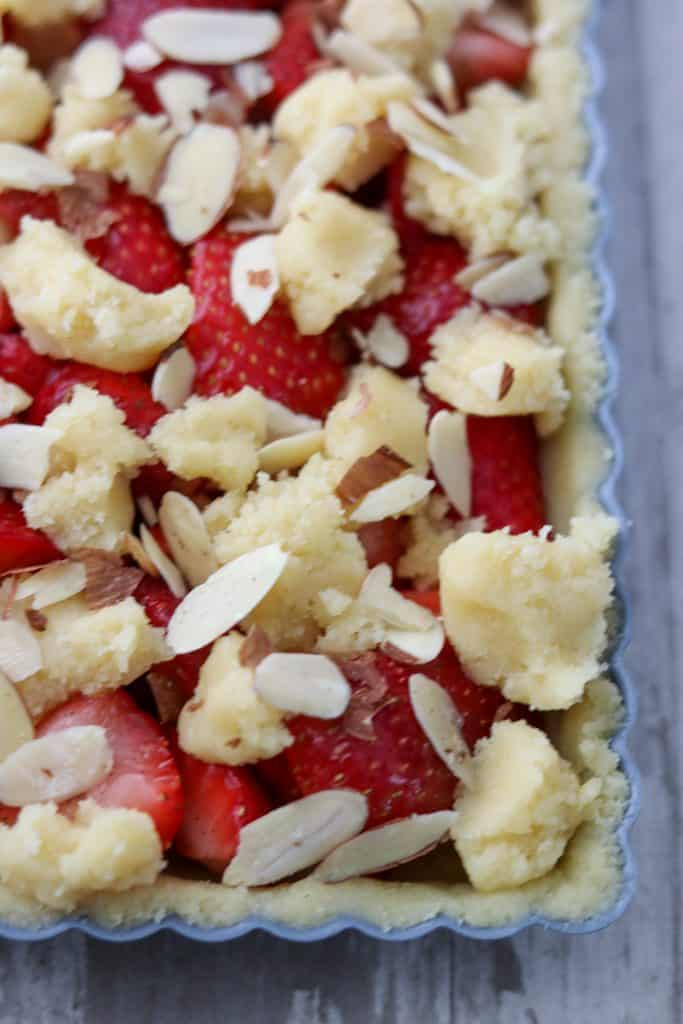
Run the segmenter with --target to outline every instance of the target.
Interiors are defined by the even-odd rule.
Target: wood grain
[[[515,1024],[678,1024],[683,1018],[681,960],[681,681],[683,630],[683,260],[683,127],[680,103],[683,92],[683,6],[679,0],[657,0],[656,6],[635,0],[606,0],[601,35],[610,75],[604,103],[612,139],[608,179],[615,219],[612,259],[621,298],[615,329],[624,371],[618,412],[628,448],[622,495],[634,524],[628,575],[636,632],[628,661],[642,692],[640,724],[632,740],[644,778],[643,809],[633,838],[642,876],[638,898],[622,921],[600,935],[567,938],[538,930],[496,944],[479,944],[440,934],[408,944],[377,943],[351,933],[313,946],[299,946],[256,935],[225,946],[205,947],[168,935],[122,948],[71,936],[34,946],[5,943],[0,960],[0,1021],[4,1024],[119,1024],[138,1021],[203,1024],[232,1020],[245,1024]]]

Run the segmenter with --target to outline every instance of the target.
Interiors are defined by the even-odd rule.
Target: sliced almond
[[[436,95],[447,112],[452,114],[458,110],[459,102],[457,84],[452,70],[446,60],[439,58],[432,62],[429,71],[430,81]]]
[[[6,758],[0,765],[0,800],[8,806],[17,807],[50,800],[61,801],[84,793],[103,780],[111,771],[114,761],[104,728],[94,725],[84,725],[53,732],[25,743]]]
[[[157,512],[153,502],[148,495],[142,495],[137,498],[137,505],[141,515],[147,525],[151,527],[157,524],[158,520]]]
[[[260,627],[256,625],[251,627],[240,649],[239,658],[240,664],[249,668],[256,669],[259,664],[273,652],[273,645],[267,633]]]
[[[259,61],[247,61],[237,65],[233,72],[236,83],[247,98],[253,102],[267,95],[272,91],[274,82],[265,65]]]
[[[493,401],[501,401],[509,392],[514,382],[514,368],[505,361],[499,361],[480,367],[471,372],[470,377],[473,384]]]
[[[150,531],[145,525],[141,523],[140,530],[140,536],[143,547],[146,553],[158,570],[160,575],[175,597],[182,598],[187,594],[187,587],[180,571],[171,559],[167,556]]]
[[[56,188],[73,184],[75,179],[72,173],[35,149],[15,143],[0,142],[0,188],[5,189],[14,188],[36,192],[42,189]]]
[[[407,77],[402,68],[381,51],[360,37],[355,35],[350,32],[339,29],[332,32],[322,43],[323,52],[332,57],[357,74],[365,74],[373,76],[390,75],[400,75]]]
[[[20,682],[41,670],[43,666],[43,658],[39,641],[24,619],[14,618],[0,619],[0,670],[14,683]]]
[[[289,556],[276,543],[247,553],[224,566],[213,574],[200,586],[191,591],[177,608],[168,625],[167,641],[176,654],[188,653],[208,644],[240,622],[253,610],[273,587],[284,570]]]
[[[544,268],[542,259],[535,254],[526,254],[505,262],[479,279],[472,288],[472,295],[478,300],[492,305],[505,306],[533,303],[548,295],[550,282]]]
[[[76,561],[65,560],[53,564],[33,574],[18,584],[15,598],[19,601],[31,598],[32,608],[39,610],[69,599],[84,590],[86,585],[86,572],[83,564]]]
[[[40,487],[48,474],[51,448],[60,437],[59,432],[47,427],[22,424],[8,424],[0,428],[0,487],[17,488],[32,491]]]
[[[428,117],[424,108],[419,110],[414,106],[398,102],[391,102],[388,109],[388,122],[391,129],[401,136],[410,152],[430,162],[443,172],[473,183],[480,181],[480,177],[465,163],[464,144],[451,130],[446,131],[443,119],[438,122],[432,111]]]
[[[385,644],[396,650],[401,660],[416,664],[426,664],[438,657],[442,650],[445,642],[445,635],[443,627],[438,621],[428,630],[390,629],[385,632]]]
[[[232,128],[211,124],[198,124],[185,136],[176,142],[168,157],[162,184],[158,194],[158,200],[164,211],[170,234],[181,244],[190,244],[208,232],[228,209],[234,195],[240,160],[240,139]]]
[[[314,871],[314,878],[327,883],[338,883],[353,878],[374,875],[414,860],[427,854],[448,838],[455,818],[454,811],[441,811],[430,814],[416,815],[372,829],[357,836],[338,847]]]
[[[520,11],[514,9],[507,3],[494,3],[483,13],[478,18],[478,24],[486,30],[520,47],[526,48],[531,46],[533,42],[532,30]]]
[[[441,410],[431,420],[428,436],[428,451],[434,472],[449,500],[463,517],[467,517],[471,514],[472,491],[472,462],[467,435],[466,417],[460,413]]]
[[[315,430],[275,440],[263,447],[258,453],[260,469],[271,475],[278,473],[284,470],[295,470],[301,468],[315,454],[323,450],[325,441],[325,432],[321,430]]]
[[[282,403],[272,399],[266,399],[266,417],[267,433],[269,440],[273,440],[321,429],[322,421],[306,415],[295,413]]]
[[[280,287],[278,266],[275,249],[275,236],[266,234],[253,238],[239,246],[234,253],[231,270],[231,288],[233,300],[242,310],[250,324],[259,323],[269,310]]]
[[[15,384],[0,378],[0,420],[4,420],[24,411],[32,404],[33,399],[31,395]]]
[[[153,46],[148,42],[144,40],[138,40],[130,45],[124,52],[123,57],[124,66],[129,69],[136,72],[145,72],[153,69],[163,62],[164,58],[162,54]]]
[[[124,70],[121,53],[118,47],[111,39],[100,36],[88,38],[79,48],[71,61],[71,77],[80,95],[87,99],[103,99],[113,95],[122,83]]]
[[[349,518],[352,522],[371,523],[401,516],[409,512],[433,490],[435,482],[417,474],[408,473],[369,492],[351,514]]]
[[[176,563],[191,586],[198,586],[206,581],[219,567],[205,522],[197,506],[186,496],[177,492],[169,491],[164,495],[159,511],[160,524],[169,547]]]
[[[455,282],[463,288],[470,291],[476,283],[507,262],[508,258],[505,254],[498,254],[487,257],[465,266],[455,277]]]
[[[466,785],[471,785],[472,780],[471,757],[469,748],[462,734],[459,713],[450,696],[444,688],[426,676],[418,673],[411,676],[409,680],[409,691],[412,709],[421,727],[438,755],[452,773]]]
[[[147,676],[147,682],[152,693],[160,720],[163,724],[176,722],[185,703],[185,698],[176,681],[157,672],[150,672]]]
[[[325,655],[309,654],[272,653],[255,668],[254,689],[269,704],[288,713],[305,715],[323,719],[334,719],[340,717],[347,708],[351,694],[351,689],[345,677],[335,663]]]
[[[332,850],[361,831],[367,819],[367,800],[361,793],[345,789],[334,789],[319,792],[281,807],[249,823],[241,829],[237,853],[223,876],[223,883],[227,885],[259,886],[272,884],[312,866],[325,858]]]
[[[361,349],[369,354],[379,363],[391,369],[397,369],[405,364],[410,354],[410,347],[407,337],[397,329],[390,317],[384,314],[379,314],[369,332],[365,334],[356,329],[352,329],[352,335]]]
[[[294,168],[278,192],[271,215],[272,224],[278,229],[286,223],[291,208],[298,197],[308,190],[323,188],[333,181],[344,165],[356,136],[357,129],[352,126],[342,124],[329,129]]]
[[[174,411],[180,408],[191,394],[196,371],[196,365],[192,356],[186,348],[181,345],[173,350],[166,358],[162,358],[155,369],[152,381],[152,397],[169,411]]]
[[[90,609],[95,610],[114,605],[132,595],[142,579],[144,574],[141,570],[124,565],[122,561],[115,553],[94,548],[86,548],[73,552],[73,558],[84,565],[86,574],[85,599]]]
[[[21,746],[34,738],[34,731],[31,719],[17,691],[11,681],[0,671],[0,763]]]
[[[132,558],[143,572],[156,578],[160,576],[158,568],[150,558],[141,542],[137,537],[130,533],[126,533],[123,537],[121,544],[121,549],[122,553]]]
[[[375,612],[390,626],[402,630],[425,632],[429,631],[438,623],[434,616],[427,609],[404,597],[391,586],[392,573],[388,565],[383,564],[375,567],[370,571],[364,581],[357,600],[368,609]]]
[[[239,62],[259,55],[268,51],[279,41],[282,31],[279,18],[272,13],[252,12],[217,11],[204,9],[180,8],[160,12],[144,20],[141,27],[145,39],[166,56],[188,63],[225,65]]]
[[[342,478],[335,491],[344,506],[354,506],[373,490],[401,476],[411,465],[388,446],[382,446],[370,455],[361,457],[355,461]]]
[[[154,85],[158,98],[176,131],[183,134],[189,131],[195,123],[194,115],[203,113],[208,105],[212,82],[207,76],[188,70],[180,69],[167,72],[157,78]]]

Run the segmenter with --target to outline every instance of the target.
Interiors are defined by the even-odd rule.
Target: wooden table
[[[74,935],[32,946],[4,943],[0,960],[0,1023],[5,1024],[210,1024],[227,1021],[243,1024],[608,1024],[678,1024],[683,1018],[681,963],[681,687],[683,628],[683,114],[683,5],[680,0],[606,0],[601,35],[610,78],[604,103],[610,126],[612,159],[608,177],[615,217],[612,259],[621,298],[615,333],[622,352],[623,378],[619,413],[628,448],[623,493],[634,527],[628,576],[635,617],[635,635],[629,660],[641,692],[641,723],[631,741],[644,777],[643,809],[633,838],[641,871],[639,896],[623,920],[601,935],[568,938],[535,930],[512,940],[482,945],[442,934],[400,946],[347,935],[312,946],[300,946],[257,935],[221,947],[202,946],[168,935],[125,947],[102,944]]]

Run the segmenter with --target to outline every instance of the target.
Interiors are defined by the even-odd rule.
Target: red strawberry
[[[185,276],[182,249],[169,235],[161,211],[144,197],[131,195],[123,185],[113,185],[104,207],[116,215],[116,219],[104,236],[89,241],[86,247],[104,269],[118,278],[146,292],[158,293],[183,282]]]
[[[496,79],[504,82],[514,88],[522,87],[526,78],[533,48],[520,46],[478,25],[473,19],[456,32],[448,54],[448,59],[460,90],[465,92],[490,80]]]
[[[259,324],[251,325],[232,300],[229,283],[231,262],[235,251],[247,236],[230,234],[219,228],[194,246],[192,257],[191,284],[197,303],[195,321],[188,331],[188,344],[197,363],[195,390],[203,395],[230,394],[249,384],[269,397],[279,400],[295,411],[323,418],[337,398],[345,379],[344,367],[333,359],[331,350],[332,332],[317,336],[304,336],[299,333],[285,304],[277,300]]]
[[[25,215],[29,215],[37,219],[59,221],[59,209],[55,192],[40,193],[11,189],[0,193],[0,223],[11,239],[19,232],[21,218]]]
[[[19,334],[4,334],[0,335],[0,375],[8,381],[20,387],[29,394],[36,395],[42,387],[50,368],[54,365],[50,359],[35,353],[26,340]]]
[[[179,774],[167,741],[159,725],[151,716],[139,709],[129,694],[122,689],[90,697],[77,696],[48,715],[35,732],[40,736],[75,726],[98,725],[105,729],[114,758],[114,765],[111,773],[85,795],[103,806],[131,808],[145,812],[153,819],[164,848],[170,845],[181,823],[183,812],[183,796]],[[62,806],[68,813],[77,802],[75,798]]]
[[[403,591],[403,596],[422,606],[437,616],[441,616],[441,608],[440,595],[438,590],[415,591]]]
[[[237,849],[240,831],[243,826],[267,813],[273,807],[267,795],[248,768],[206,763],[180,750],[175,743],[176,757],[185,798],[185,810],[182,823],[175,839],[175,850],[184,857],[201,862],[213,872],[221,873],[232,859]]]
[[[148,619],[153,626],[165,628],[180,602],[161,580],[146,575],[135,591],[134,597],[143,607]],[[192,696],[196,688],[200,670],[211,649],[207,647],[194,652],[177,656],[170,661],[164,662],[162,668],[163,673],[175,681],[188,699]]]
[[[436,754],[413,714],[408,693],[408,682],[415,669],[378,651],[346,658],[341,664],[354,690],[350,709],[355,703],[360,715],[354,714],[355,725],[350,726],[348,710],[344,719],[331,722],[298,716],[287,722],[296,742],[286,750],[287,759],[304,796],[328,788],[350,787],[366,794],[370,805],[368,827],[416,813],[427,813],[452,807],[456,780]],[[461,715],[463,733],[470,747],[488,733],[497,710],[505,701],[498,689],[477,686],[466,676],[453,649],[447,646],[437,660],[420,667],[420,671],[444,687],[455,702]],[[363,721],[365,709],[371,715],[371,733],[362,739],[367,725],[359,732],[358,720]]]
[[[472,462],[472,515],[486,516],[488,530],[495,530],[508,526],[513,534],[531,531],[538,532],[546,522],[541,473],[539,463],[538,441],[533,418],[529,416],[505,417],[488,417],[468,416],[468,438]]]
[[[62,557],[59,551],[44,533],[29,527],[26,523],[22,509],[10,499],[0,500],[0,573],[50,562]]]
[[[273,114],[278,105],[282,102],[305,81],[309,73],[309,67],[320,59],[320,54],[314,40],[312,32],[315,4],[307,0],[288,4],[282,15],[282,36],[279,42],[268,55],[265,61],[266,67],[273,81],[273,88],[263,102],[263,107],[268,114]]]
[[[6,333],[12,331],[16,326],[16,321],[6,293],[4,289],[0,288],[0,333]]]
[[[292,774],[285,752],[271,758],[257,762],[253,767],[254,772],[269,793],[279,805],[295,801],[301,797],[301,792]]]

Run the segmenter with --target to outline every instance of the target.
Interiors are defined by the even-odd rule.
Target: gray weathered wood
[[[416,1024],[576,1024],[678,1024],[683,1018],[681,998],[681,680],[683,629],[683,274],[683,126],[680,109],[683,92],[683,6],[679,0],[607,0],[601,34],[610,77],[606,97],[612,158],[608,177],[616,223],[611,255],[621,296],[616,332],[622,355],[623,381],[619,410],[629,452],[623,492],[634,526],[628,575],[635,616],[635,636],[629,662],[641,686],[641,721],[632,741],[644,776],[643,809],[634,839],[642,876],[638,899],[623,920],[601,935],[569,938],[536,931],[509,941],[481,946],[442,934],[404,945],[379,944],[352,934],[306,948],[255,935],[223,947],[196,946],[168,935],[128,947],[109,946],[73,936],[32,947],[4,944],[0,970],[0,1021],[4,1024],[119,1024],[147,1020],[175,1024],[238,1021],[242,1024]]]

